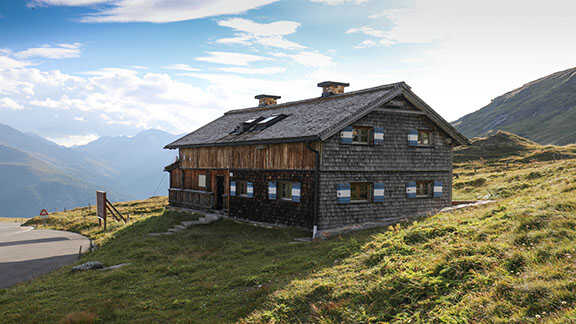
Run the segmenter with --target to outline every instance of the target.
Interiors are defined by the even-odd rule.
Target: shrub
[[[408,244],[413,244],[425,242],[431,239],[437,238],[438,237],[442,237],[450,233],[456,232],[456,228],[452,226],[445,226],[443,227],[430,227],[417,229],[410,231],[404,235],[404,242]]]
[[[542,229],[546,226],[546,216],[526,216],[526,218],[521,219],[519,224],[516,229],[519,232],[524,232]]]
[[[559,203],[555,205],[555,209],[558,211],[565,212],[571,212],[576,211],[576,203],[569,201],[571,202]]]
[[[516,253],[513,255],[505,261],[504,265],[507,270],[511,273],[517,273],[522,271],[526,263],[524,256],[518,253]]]
[[[448,260],[437,265],[434,273],[438,275],[447,279],[454,280],[462,280],[468,278],[470,275],[471,271],[480,271],[484,269],[486,265],[487,261],[485,256],[480,255],[475,255],[471,256],[467,256]]]
[[[541,172],[535,171],[531,172],[526,176],[526,179],[531,180],[543,177],[544,176]]]

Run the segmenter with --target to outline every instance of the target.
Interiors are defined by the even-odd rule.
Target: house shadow
[[[78,254],[68,254],[70,255],[65,255],[14,262],[0,262],[0,289],[10,287],[16,284],[30,280],[36,277],[53,271],[65,265],[71,264],[78,260]]]
[[[62,241],[69,240],[69,238],[63,237],[56,237],[52,238],[47,238],[28,240],[14,241],[4,242],[0,242],[0,247],[16,246],[21,245],[44,243]]]

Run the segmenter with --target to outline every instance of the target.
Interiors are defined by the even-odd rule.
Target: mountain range
[[[552,144],[561,145],[576,143],[576,68],[558,72],[528,83],[519,88],[493,99],[490,104],[453,122],[454,126],[465,135],[470,138],[488,135],[498,130],[510,132],[532,140],[540,144]]]
[[[85,145],[68,148],[49,141],[39,136],[21,132],[9,126],[0,124],[0,187],[0,217],[29,217],[38,215],[42,208],[50,211],[66,209],[95,203],[95,190],[107,190],[109,199],[116,201],[147,198],[157,194],[166,194],[167,180],[162,168],[174,160],[176,153],[162,149],[164,145],[179,137],[159,130],[146,130],[132,137],[121,136],[117,137],[103,137]]]

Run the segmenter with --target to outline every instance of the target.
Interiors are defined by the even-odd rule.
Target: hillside
[[[30,217],[38,214],[41,209],[45,208],[50,211],[82,206],[95,201],[95,190],[105,190],[109,192],[109,197],[115,201],[146,198],[167,187],[162,168],[173,160],[173,153],[162,149],[163,145],[172,141],[176,136],[161,131],[153,130],[145,131],[133,137],[104,137],[86,145],[73,148],[63,147],[36,135],[26,134],[8,126],[0,124],[0,180],[0,193],[4,194],[0,199],[3,207],[0,213],[0,217]],[[163,186],[159,186],[161,180],[165,180]]]
[[[187,215],[163,212],[164,198],[119,204],[123,212],[132,214],[135,221],[130,225],[114,225],[110,233],[101,233],[97,227],[93,209],[80,209],[56,215],[44,226],[73,230],[88,235],[103,245],[100,249],[83,257],[83,261],[98,260],[110,265],[129,262],[130,266],[107,272],[99,271],[71,274],[68,267],[28,283],[0,291],[0,317],[7,323],[57,322],[65,317],[79,316],[105,323],[196,322],[223,323],[369,323],[384,322],[441,323],[563,323],[576,321],[576,266],[574,262],[576,233],[576,161],[570,160],[522,162],[522,157],[535,153],[531,151],[509,159],[480,163],[473,161],[458,164],[454,195],[458,199],[471,199],[489,192],[499,201],[495,204],[437,214],[414,223],[356,232],[310,243],[296,243],[294,239],[308,234],[294,230],[258,228],[225,220],[209,225],[197,226],[170,237],[149,237],[146,233],[164,230]],[[42,225],[36,218],[31,223]]]
[[[497,163],[508,162],[523,162],[542,161],[566,159],[576,159],[576,145],[557,146],[555,145],[540,145],[526,138],[504,131],[498,131],[488,136],[473,138],[470,145],[457,147],[454,151],[454,163],[473,161],[492,161]]]
[[[94,157],[121,176],[117,177],[116,187],[118,191],[127,194],[136,199],[143,199],[159,193],[165,193],[168,183],[162,168],[174,161],[176,155],[175,151],[164,150],[163,146],[179,137],[159,130],[145,130],[132,137],[123,136],[111,137],[102,137],[85,145],[74,147],[75,151],[82,152]],[[163,187],[157,187],[163,179]]]
[[[44,162],[25,152],[0,144],[0,173],[2,181],[0,185],[0,205],[2,209],[1,215],[16,217],[37,215],[41,208],[50,208],[47,206],[57,206],[61,209],[74,207],[80,204],[86,204],[90,201],[86,197],[93,194],[96,187],[71,176],[60,169],[55,168],[52,164]]]
[[[554,144],[561,145],[576,143],[576,94],[576,68],[564,70],[526,84],[521,87],[496,98],[488,105],[477,111],[463,117],[452,123],[456,128],[469,138],[487,135],[497,130],[504,130],[530,139],[541,144]]]

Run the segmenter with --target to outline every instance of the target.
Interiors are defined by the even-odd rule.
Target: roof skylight
[[[282,115],[273,115],[271,116],[270,116],[258,122],[258,124],[265,124],[272,121],[277,118],[281,116]]]

